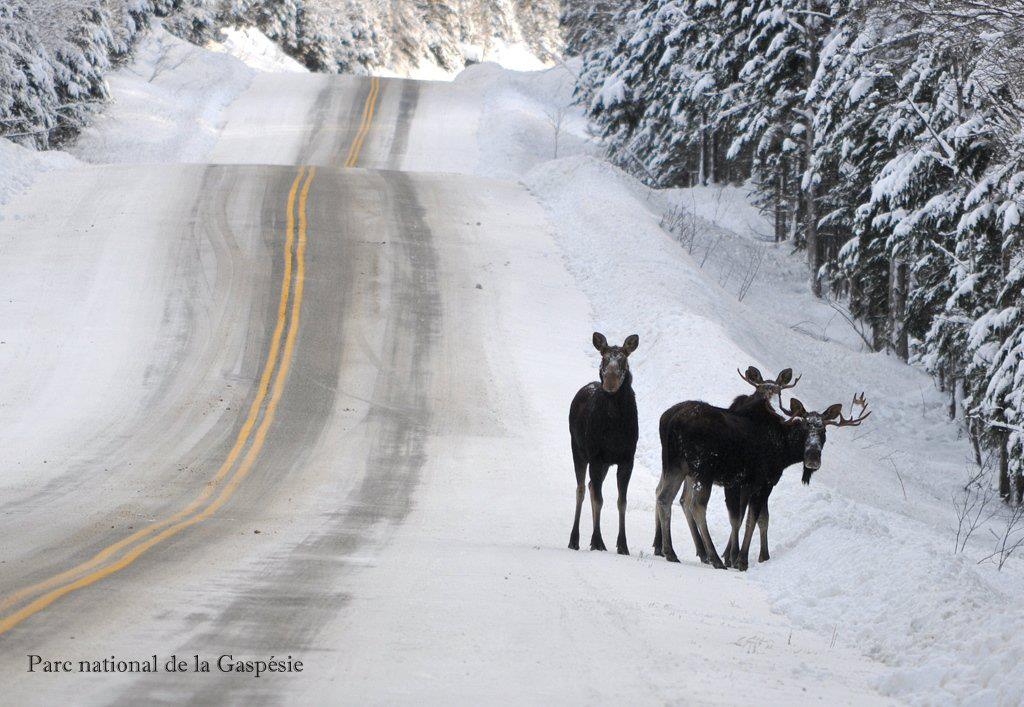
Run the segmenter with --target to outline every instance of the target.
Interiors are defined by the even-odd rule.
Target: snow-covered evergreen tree
[[[652,185],[675,185],[751,176],[760,206],[774,211],[777,236],[807,247],[813,287],[823,273],[835,296],[846,296],[853,315],[870,323],[872,346],[924,364],[950,394],[950,412],[964,421],[979,453],[986,447],[999,453],[1006,496],[1011,478],[1022,478],[1021,408],[1024,397],[1021,204],[1024,175],[1024,63],[1024,0],[994,4],[949,0],[909,3],[880,0],[643,0],[623,14],[615,39],[586,52],[576,92],[613,159]],[[568,19],[586,21],[579,10]]]
[[[625,0],[565,0],[561,3],[562,9],[559,19],[565,42],[565,56],[580,56],[604,46],[614,38],[623,13],[628,9],[630,4]]]

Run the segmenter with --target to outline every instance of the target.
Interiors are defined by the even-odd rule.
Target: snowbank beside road
[[[223,40],[219,42],[211,42],[208,47],[212,51],[225,53],[238,59],[251,68],[262,72],[281,73],[310,73],[307,68],[288,55],[276,44],[257,29],[252,27],[229,27],[222,30]]]
[[[161,28],[156,27],[135,49],[135,60],[106,77],[113,100],[90,126],[84,130],[69,152],[86,162],[100,163],[201,162],[216,141],[224,110],[248,85],[255,72],[241,61],[225,53],[209,51],[174,37]]]
[[[38,151],[23,147],[5,139],[0,139],[0,205],[4,204],[15,195],[28,187],[40,172],[69,167],[76,165],[76,160],[66,153],[58,151]],[[0,212],[0,220],[4,217]]]
[[[256,29],[226,29],[224,42],[203,48],[178,39],[157,25],[134,48],[134,60],[107,76],[111,100],[66,151],[34,151],[0,138],[0,206],[28,187],[40,171],[73,167],[81,161],[92,163],[203,162],[217,139],[224,110],[248,85],[256,72],[308,72]]]

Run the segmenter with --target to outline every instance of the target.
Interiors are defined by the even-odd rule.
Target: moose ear
[[[761,373],[755,366],[749,366],[746,372],[746,378],[751,382],[755,384],[763,383],[763,378]]]
[[[594,332],[592,341],[595,348],[596,349],[603,354],[608,346],[607,341],[604,335],[599,332]]]
[[[634,334],[627,337],[624,342],[623,347],[627,355],[631,354],[633,352],[638,348],[639,344],[639,338],[637,334]]]
[[[787,368],[780,372],[775,382],[780,385],[785,385],[789,383],[792,378],[793,372],[791,368]]]
[[[841,415],[843,405],[841,403],[837,403],[832,405],[825,410],[822,414],[822,420],[831,420]]]
[[[806,410],[803,404],[797,398],[790,398],[789,407],[792,417],[806,417]]]

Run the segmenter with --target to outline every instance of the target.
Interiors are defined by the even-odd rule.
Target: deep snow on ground
[[[525,42],[511,42],[498,38],[492,38],[486,47],[476,44],[465,43],[459,46],[465,62],[471,71],[475,65],[490,64],[512,71],[519,72],[541,71],[549,67],[551,63],[540,60]],[[445,68],[435,62],[424,61],[413,67],[404,67],[400,70],[390,69],[379,69],[375,71],[376,75],[432,81],[450,81],[465,75],[465,71],[453,71]]]
[[[279,73],[308,73],[308,69],[293,58],[285,54],[281,48],[257,29],[252,27],[229,27],[222,30],[223,40],[209,44],[208,49],[225,53],[239,59],[248,66],[259,71]]]
[[[254,73],[243,61],[225,52],[208,51],[175,37],[158,26],[134,50],[134,60],[107,76],[112,99],[93,123],[84,130],[69,151],[83,161],[97,163],[201,162],[217,139],[223,111],[248,85]],[[258,46],[245,46],[256,35],[249,35],[229,35],[230,42],[224,48],[249,56],[259,56],[263,50]]]
[[[645,472],[656,475],[660,467],[656,422],[662,410],[681,399],[703,399],[722,406],[747,389],[735,371],[752,363],[773,374],[791,365],[803,378],[794,392],[811,410],[850,400],[853,392],[864,390],[874,412],[863,428],[830,430],[823,466],[807,488],[799,484],[799,468],[789,470],[772,498],[771,563],[750,570],[750,579],[766,587],[776,607],[797,620],[894,667],[881,687],[894,696],[917,702],[962,702],[977,695],[999,704],[1016,703],[1024,688],[1021,676],[1011,668],[1024,654],[1024,622],[1012,597],[1024,576],[1020,562],[1014,559],[999,572],[991,563],[976,564],[995,544],[987,533],[978,532],[964,554],[953,554],[955,516],[951,499],[966,479],[970,464],[968,445],[957,441],[955,428],[944,419],[943,402],[926,376],[882,354],[859,354],[845,345],[793,332],[791,324],[825,314],[823,305],[784,291],[772,297],[770,287],[754,291],[741,303],[657,224],[671,194],[648,194],[645,187],[593,158],[569,158],[537,167],[524,180],[549,212],[568,263],[591,301],[597,327],[620,333],[638,331],[644,344],[633,362],[643,425],[639,453]],[[724,546],[728,527],[719,491],[712,500],[717,536]],[[677,513],[676,538],[688,554],[693,550]],[[773,278],[774,259],[766,259],[764,277]]]
[[[73,166],[76,160],[66,153],[57,151],[42,152],[23,147],[6,139],[0,139],[0,206],[32,184],[37,174],[43,171]],[[0,212],[1,219],[4,213]]]

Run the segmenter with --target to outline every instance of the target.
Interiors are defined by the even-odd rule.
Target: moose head
[[[745,373],[737,371],[741,378],[755,388],[755,395],[766,401],[770,401],[773,397],[778,397],[781,406],[781,390],[795,387],[800,379],[799,375],[794,381],[792,368],[787,368],[781,371],[775,380],[765,380],[759,370],[753,366],[749,366]]]
[[[628,356],[639,346],[639,337],[635,334],[628,336],[622,346],[613,346],[609,345],[604,335],[598,332],[593,333],[593,345],[601,354],[600,374],[601,388],[608,393],[616,393],[622,384],[629,376]]]
[[[780,404],[781,409],[789,419],[789,424],[796,426],[800,432],[799,436],[803,442],[803,463],[804,467],[802,482],[808,485],[812,474],[821,467],[821,452],[826,440],[826,427],[831,426],[842,427],[860,425],[871,413],[867,409],[867,403],[863,392],[858,395],[854,395],[848,418],[843,416],[841,403],[831,405],[822,412],[808,411],[798,399],[792,397],[788,408]],[[854,407],[859,408],[855,417]]]

